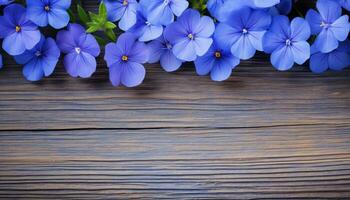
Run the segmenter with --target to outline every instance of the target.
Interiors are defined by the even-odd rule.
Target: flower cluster
[[[23,76],[30,81],[37,81],[52,74],[62,55],[63,63],[68,74],[73,77],[88,78],[96,71],[96,58],[104,47],[104,58],[109,69],[111,85],[118,86],[135,87],[142,83],[146,74],[145,63],[159,63],[166,72],[173,72],[179,69],[184,62],[193,62],[198,75],[209,75],[213,81],[223,81],[229,78],[234,68],[238,66],[241,60],[251,59],[257,51],[269,54],[272,66],[281,71],[290,70],[295,64],[302,65],[308,61],[312,72],[319,73],[329,70],[341,70],[350,66],[350,44],[349,37],[350,25],[349,20],[350,0],[315,0],[315,8],[307,11],[304,20],[303,16],[289,18],[296,13],[302,15],[298,8],[289,16],[295,3],[291,0],[141,0],[101,0],[98,13],[87,12],[78,4],[75,12],[71,7],[71,0],[27,0],[21,4],[13,0],[0,0],[0,39],[2,39],[2,49],[14,58],[17,63],[23,66]],[[117,28],[125,32],[116,37]],[[0,69],[3,65],[3,60],[0,54]]]

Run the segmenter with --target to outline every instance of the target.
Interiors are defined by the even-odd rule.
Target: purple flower
[[[135,25],[131,27],[128,31],[129,32],[136,34],[138,37],[139,41],[147,42],[148,41],[153,40],[157,38],[162,35],[163,31],[163,26],[161,25],[155,25],[148,21],[147,20],[147,14],[141,6],[137,12],[137,21]]]
[[[202,75],[206,75],[210,72],[211,79],[215,81],[223,81],[229,78],[231,74],[233,69],[240,63],[240,61],[237,57],[233,56],[230,50],[227,45],[219,44],[216,39],[206,54],[202,56],[197,58],[194,63],[196,68],[197,74]]]
[[[214,32],[215,28],[213,21],[210,17],[205,16],[201,17],[199,11],[191,9],[187,9],[178,19],[177,21],[167,26],[164,33],[165,37],[170,43],[174,44],[173,48],[173,52],[176,57],[181,60],[188,61],[194,61],[197,57],[205,54],[210,47],[213,41],[211,37]]]
[[[173,48],[173,44],[172,44],[164,38],[164,34],[162,36],[155,40],[151,41],[148,45],[150,53],[150,57],[148,61],[150,63],[155,63],[159,61],[163,69],[168,72],[172,72],[177,70],[181,67],[182,63],[182,61],[176,57],[173,53],[172,48]]]
[[[347,39],[346,41],[340,43],[338,48],[328,53],[324,53],[320,52],[313,46],[311,48],[311,52],[312,54],[310,60],[310,69],[315,73],[320,73],[324,72],[328,69],[334,70],[338,71],[350,66],[350,43]]]
[[[40,41],[33,49],[25,51],[24,53],[18,56],[15,56],[15,59],[18,64],[23,64],[24,66],[23,70],[23,74],[27,80],[32,81],[37,81],[41,79],[45,76],[46,77],[50,76],[53,72],[60,56],[60,51],[55,42],[54,39],[50,38],[45,39],[43,35]]]
[[[240,10],[232,12],[226,22],[218,24],[217,29],[215,33],[215,38],[217,38],[221,44],[226,44],[230,46],[232,54],[239,58],[244,60],[252,58],[255,54],[256,50],[263,51],[262,44],[262,39],[266,31],[269,27],[271,23],[271,16],[266,12],[262,10],[253,10],[247,7]]]
[[[137,14],[138,5],[137,0],[104,0],[107,10],[109,19],[114,22],[119,20],[119,25],[118,23],[119,28],[125,31],[126,31],[136,23],[137,17],[136,12]]]
[[[174,20],[174,13],[177,17],[179,16],[188,8],[189,4],[187,0],[140,0],[140,4],[147,7],[148,17],[148,21],[152,23],[152,24],[161,25],[167,25],[173,22]]]
[[[310,28],[308,23],[303,19],[299,17],[293,19],[290,24],[288,17],[279,15],[273,18],[272,24],[268,32],[264,35],[263,42],[264,51],[268,53],[272,53],[271,58],[271,62],[276,69],[283,71],[287,70],[293,67],[294,62],[301,65],[310,57],[310,45],[306,42],[310,36]]]
[[[327,53],[332,51],[338,47],[340,41],[345,41],[350,31],[349,17],[346,15],[341,16],[342,11],[340,5],[333,1],[327,0],[318,0],[316,5],[319,13],[312,9],[307,12],[306,19],[309,23],[311,27],[311,33],[314,35],[318,35],[316,39],[314,44],[317,49],[323,53]]]
[[[110,43],[106,46],[105,50],[105,54],[104,58],[109,68],[110,80],[113,86],[118,86],[123,85],[127,87],[134,87],[142,83],[145,77],[145,69],[142,64],[147,63],[149,56],[149,52],[147,47],[144,43],[137,41],[137,37],[131,33],[123,33],[118,39],[116,43]]]
[[[69,24],[67,30],[63,30],[58,33],[56,38],[58,46],[63,53],[67,54],[64,59],[64,63],[66,70],[72,77],[76,77],[87,78],[91,76],[96,70],[96,58],[100,53],[100,48],[95,38],[91,34],[87,34],[82,26],[78,24]]]
[[[41,36],[40,32],[35,24],[30,21],[26,16],[26,9],[22,6],[18,4],[11,4],[6,6],[4,10],[4,16],[0,16],[0,38],[4,38],[2,46],[4,50],[8,53],[13,56],[22,54],[26,50],[32,49],[40,40]]]
[[[27,4],[27,14],[29,19],[33,22],[39,26],[44,27],[50,24],[53,28],[58,29],[65,27],[69,22],[70,18],[66,10],[69,9],[69,8],[71,4],[71,0],[26,0]]]

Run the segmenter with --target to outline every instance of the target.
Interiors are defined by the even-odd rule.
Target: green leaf
[[[112,29],[116,28],[116,25],[113,23],[109,21],[106,22],[104,27],[106,28],[104,29]]]
[[[72,23],[76,22],[76,18],[72,10],[70,9],[69,8],[68,13],[70,18],[70,22],[74,22]]]
[[[99,8],[99,16],[104,19],[107,19],[107,10],[105,4],[102,2],[101,1]]]
[[[116,41],[116,36],[113,30],[111,29],[107,29],[105,32],[105,33],[110,40],[115,41]]]
[[[90,20],[89,16],[88,15],[84,9],[78,4],[77,6],[77,10],[79,18],[81,21],[82,22],[85,24],[87,24]]]
[[[88,33],[92,33],[98,31],[100,28],[97,26],[91,26],[85,31]]]
[[[95,38],[99,44],[99,45],[104,46],[108,43],[106,40],[101,37],[94,35]]]

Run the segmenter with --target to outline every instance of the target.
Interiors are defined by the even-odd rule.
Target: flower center
[[[129,5],[128,4],[128,0],[123,0],[123,6]]]
[[[221,58],[222,56],[221,52],[217,51],[214,53],[215,58]]]
[[[172,49],[172,45],[170,43],[166,43],[165,45],[167,49],[170,49],[168,50]]]
[[[16,33],[17,32],[20,32],[21,31],[21,27],[17,25],[15,28]]]
[[[147,21],[144,23],[148,26],[150,26],[152,24],[148,21]]]
[[[168,2],[171,0],[165,0],[162,2],[166,5],[170,3]]]
[[[50,11],[50,7],[51,6],[47,5],[44,7],[45,11]]]
[[[76,53],[80,54],[81,52],[81,48],[80,47],[76,47],[75,49]]]
[[[285,42],[287,46],[291,46],[292,44],[291,40],[289,39],[288,38]]]
[[[129,57],[128,59],[128,56],[123,55],[122,58],[123,61],[128,61]]]
[[[248,32],[248,31],[245,27],[242,31],[243,34],[247,34]]]
[[[189,39],[193,40],[194,39],[194,35],[191,33],[190,32],[187,36]]]
[[[42,55],[41,51],[37,51],[35,54],[35,56],[40,57]]]
[[[332,25],[326,22],[322,21],[320,25],[320,27],[328,29],[326,28],[328,28]]]

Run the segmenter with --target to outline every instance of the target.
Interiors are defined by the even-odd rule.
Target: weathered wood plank
[[[26,82],[21,75],[21,68],[10,59],[6,57],[7,65],[0,74],[0,199],[285,199],[291,198],[308,199],[350,199],[350,70],[316,75],[309,72],[306,66],[296,67],[292,72],[276,72],[263,55],[257,55],[253,60],[242,62],[229,81],[221,83],[211,82],[208,77],[198,77],[189,63],[181,71],[171,74],[163,72],[158,65],[148,65],[146,83],[135,89],[113,88],[108,81],[108,72],[103,60],[99,58],[97,74],[86,80],[70,78],[64,71],[63,66],[59,65],[54,75],[38,83]],[[92,9],[96,1],[84,1],[84,6]],[[307,1],[298,1],[302,5]]]

